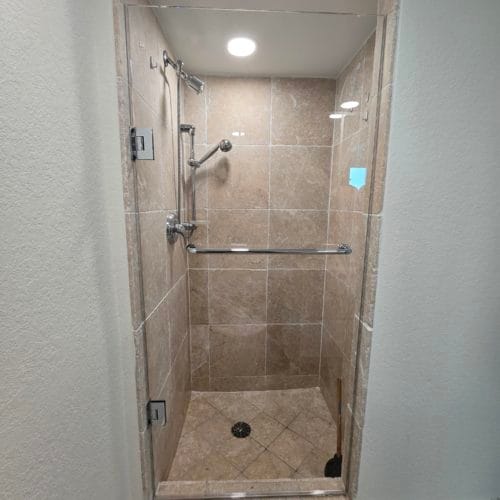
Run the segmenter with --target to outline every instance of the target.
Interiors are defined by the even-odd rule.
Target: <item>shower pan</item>
[[[386,16],[284,11],[138,5],[129,4],[116,11],[118,66],[122,127],[151,131],[154,159],[131,156],[129,134],[124,134],[124,184],[133,317],[137,355],[138,404],[145,499],[323,496],[355,493],[366,382],[366,360],[357,354],[367,352],[371,320],[365,301],[371,295],[373,256],[366,251],[378,233],[379,219],[375,214],[379,117],[385,82],[382,71]],[[231,56],[226,47],[229,40],[242,36],[254,39],[256,51],[247,57]],[[339,477],[325,477],[325,466],[334,455],[343,459]],[[343,111],[342,103],[355,101],[360,105]],[[317,47],[335,47],[324,52]]]

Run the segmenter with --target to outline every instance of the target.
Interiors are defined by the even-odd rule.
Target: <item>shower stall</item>
[[[125,205],[134,332],[137,355],[137,387],[144,498],[183,498],[270,497],[355,494],[368,366],[384,165],[383,126],[390,96],[390,46],[385,39],[391,13],[357,15],[345,13],[230,9],[115,3],[115,24]],[[252,40],[254,52],[246,56],[233,56],[227,45],[234,36]]]

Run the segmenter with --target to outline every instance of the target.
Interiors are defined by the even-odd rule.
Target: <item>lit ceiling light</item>
[[[227,49],[230,54],[237,57],[245,57],[249,56],[255,52],[256,48],[256,43],[251,39],[243,37],[239,37],[230,39],[227,45]]]
[[[343,118],[344,114],[340,113],[331,113],[329,116],[330,119],[339,119]]]
[[[358,107],[359,106],[359,102],[357,101],[347,101],[345,102],[344,102],[339,106],[343,109],[352,110]]]

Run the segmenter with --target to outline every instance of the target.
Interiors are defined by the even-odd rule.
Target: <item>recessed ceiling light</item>
[[[339,119],[343,118],[344,114],[340,113],[331,113],[329,116],[330,119]]]
[[[344,102],[339,106],[343,109],[351,110],[356,108],[359,106],[359,102],[357,101],[347,101],[345,102]]]
[[[227,49],[230,54],[237,57],[245,57],[249,56],[255,52],[256,48],[256,43],[252,39],[243,37],[238,37],[236,38],[232,38],[227,44]]]

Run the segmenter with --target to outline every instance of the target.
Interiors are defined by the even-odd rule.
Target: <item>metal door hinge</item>
[[[137,128],[133,127],[130,132],[132,155],[132,160],[154,160],[154,151],[153,128]]]
[[[152,400],[147,403],[148,425],[155,424],[159,424],[163,426],[166,422],[166,404],[165,400]]]

